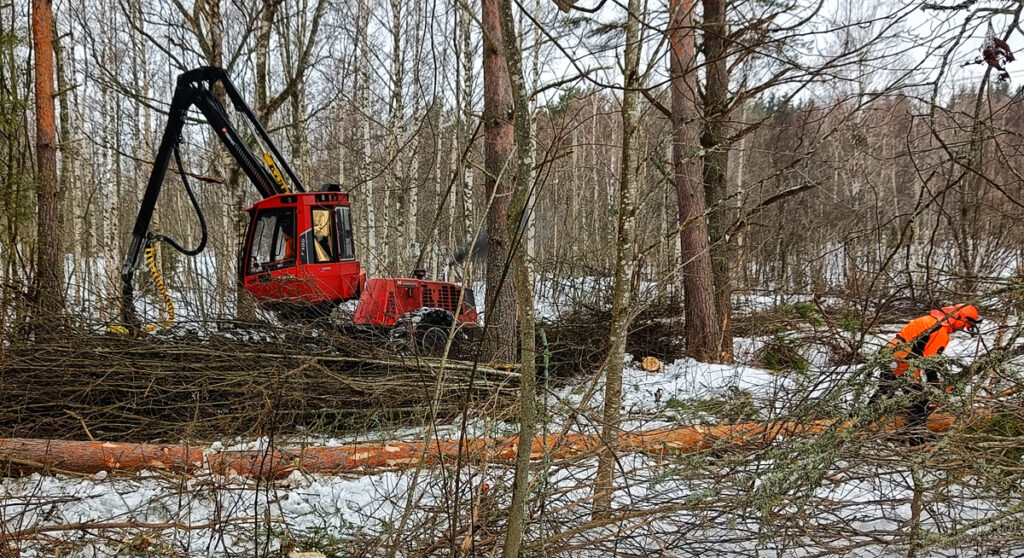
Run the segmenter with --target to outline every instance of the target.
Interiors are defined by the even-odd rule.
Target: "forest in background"
[[[0,4],[0,485],[0,552],[179,552],[282,555],[299,546],[360,555],[539,555],[688,553],[783,554],[999,552],[1020,547],[1022,284],[1021,73],[1014,61],[1024,3],[1008,0],[866,3],[847,0],[474,1],[202,0],[36,0]],[[239,246],[256,193],[196,110],[181,137],[184,171],[168,173],[150,231],[194,247],[204,235],[186,194],[185,175],[196,188],[211,231],[207,251],[192,259],[156,243],[155,262],[187,327],[144,329],[124,319],[122,266],[178,74],[199,66],[223,67],[308,186],[335,183],[351,194],[357,256],[371,277],[407,276],[415,269],[477,289],[484,322],[464,352],[455,348],[461,325],[450,322],[439,360],[381,338],[344,324],[285,321],[259,309],[237,278]],[[876,400],[895,354],[883,348],[900,321],[952,303],[977,304],[988,323],[970,343],[956,336],[949,352],[913,363],[943,376]],[[166,323],[160,283],[135,272],[147,324]],[[319,459],[309,446],[340,443],[341,468]],[[158,442],[157,457],[139,459],[126,444]],[[474,243],[487,251],[459,265],[456,256]]]
[[[244,6],[211,0],[157,4],[125,0],[56,2],[54,35],[60,200],[57,214],[67,303],[84,317],[111,322],[119,295],[118,273],[177,74],[198,65],[224,65],[308,185],[336,182],[353,195],[358,256],[371,275],[406,275],[418,262],[435,277],[452,274],[451,257],[483,228],[487,207],[482,125],[481,34],[477,9],[466,3],[267,1]],[[914,3],[868,6],[852,2],[789,4],[733,2],[727,11],[729,81],[716,122],[721,138],[697,157],[725,157],[725,187],[707,202],[721,223],[711,242],[728,247],[733,290],[833,294],[864,300],[900,299],[928,305],[978,294],[990,279],[1012,276],[1022,262],[1019,244],[1021,127],[1020,88],[984,64],[964,67],[984,45],[986,28],[1012,32],[1019,6],[988,3],[971,11],[929,9]],[[585,277],[610,277],[614,271],[622,136],[621,91],[622,8],[563,12],[550,2],[524,3],[517,16],[537,165],[526,245],[538,283]],[[0,185],[4,292],[0,315],[13,320],[33,278],[37,225],[33,82],[29,3],[12,3],[0,8],[0,119],[2,126]],[[641,96],[637,110],[637,281],[657,285],[653,298],[681,297],[679,218],[673,173],[665,4],[642,3]],[[192,261],[164,248],[157,257],[173,295],[206,319],[236,314],[235,264],[245,207],[258,198],[203,125],[186,130],[184,157],[211,225],[211,250]],[[172,172],[153,229],[194,245],[199,227],[182,188]],[[140,289],[154,294],[151,280],[139,273]],[[482,264],[471,275],[482,282]],[[698,82],[708,70],[697,64]]]

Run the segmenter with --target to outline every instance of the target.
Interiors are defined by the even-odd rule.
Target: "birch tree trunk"
[[[65,304],[63,286],[63,276],[60,235],[62,228],[60,190],[57,180],[57,162],[56,158],[57,142],[53,84],[54,80],[53,23],[52,0],[32,0],[32,29],[35,60],[34,74],[36,105],[36,143],[37,165],[36,183],[37,213],[37,237],[34,290],[35,318],[41,326],[47,320],[52,324],[63,311]]]
[[[268,95],[269,87],[267,75],[268,67],[268,54],[272,28],[281,0],[263,0],[260,9],[259,25],[255,45],[255,112],[264,121],[270,117]],[[244,283],[240,282],[236,287],[237,301],[237,315],[242,320],[255,319],[256,309],[255,299],[244,289]],[[245,204],[245,196],[238,184],[239,189],[234,206],[235,211],[243,211]],[[244,242],[245,228],[247,224],[243,219],[239,219],[236,224],[240,233],[239,241]]]
[[[59,31],[54,27],[53,36],[56,75],[58,90],[58,100],[60,108],[59,133],[59,143],[61,155],[60,184],[63,200],[66,204],[65,211],[69,228],[65,243],[70,243],[73,268],[81,278],[84,274],[81,269],[82,253],[81,233],[77,217],[78,211],[75,183],[75,168],[77,160],[77,150],[72,138],[71,125],[71,111],[68,99],[70,94],[68,80],[69,72],[66,63],[66,53],[60,41]],[[83,298],[83,285],[81,279],[74,286],[74,305],[80,308]]]
[[[366,245],[369,257],[361,258],[367,269],[368,274],[375,275],[379,269],[378,237],[375,186],[370,168],[370,50],[367,28],[370,20],[370,8],[368,0],[358,0],[356,39],[358,52],[357,73],[357,106],[360,120],[358,145],[357,180],[365,213]]]
[[[385,198],[387,207],[386,248],[389,255],[388,265],[391,273],[405,274],[411,271],[407,267],[407,242],[405,222],[409,208],[408,192],[399,151],[405,142],[404,125],[404,63],[401,40],[402,36],[402,0],[391,0],[392,24],[391,28],[392,38],[391,62],[392,64],[390,114],[388,124],[388,157],[390,168],[388,175],[388,186]],[[394,213],[387,199],[390,192],[395,194]]]
[[[459,105],[459,119],[460,119],[458,152],[460,157],[458,162],[461,181],[461,207],[463,228],[460,229],[461,239],[465,244],[470,245],[473,241],[476,228],[473,209],[474,197],[474,173],[472,167],[468,166],[462,157],[462,153],[466,152],[472,131],[470,114],[473,107],[473,62],[472,37],[470,24],[472,17],[467,8],[460,1],[459,20],[459,30],[461,45],[461,83],[459,87],[461,94],[461,101]]]
[[[84,189],[78,188],[68,193],[76,200],[75,222],[72,231],[84,263],[84,277],[82,281],[84,292],[96,294],[101,292],[102,280],[95,275],[96,250],[95,252],[96,239],[101,229],[96,224],[94,207],[96,199],[95,195],[87,195]],[[78,86],[69,91],[71,111],[69,117],[73,114],[73,120],[79,124],[72,128],[75,142],[74,156],[75,162],[74,168],[73,184],[78,185],[82,184],[85,174],[94,172],[93,166],[85,157],[86,149],[76,143],[82,139],[82,127],[80,123],[85,121],[86,110]],[[69,75],[74,76],[79,75],[78,59],[70,55],[66,60],[69,67]],[[88,77],[81,77],[81,88],[87,87]]]
[[[677,195],[684,294],[685,325],[684,330],[687,351],[696,359],[705,362],[718,361],[719,324],[716,316],[708,232],[705,217],[706,209],[705,194],[701,180],[701,161],[699,157],[699,137],[697,125],[697,70],[695,50],[693,0],[670,0],[670,41],[674,176]]]
[[[623,362],[630,319],[630,294],[635,265],[635,233],[637,206],[639,167],[636,163],[640,112],[638,103],[639,89],[642,85],[639,64],[641,52],[640,23],[640,0],[628,0],[625,29],[624,85],[621,111],[622,125],[622,138],[618,209],[618,227],[609,350],[603,366],[606,381],[605,386],[602,439],[604,443],[599,455],[594,497],[594,518],[610,517],[613,491],[615,456],[620,425]]]
[[[150,168],[137,162],[146,160],[153,153],[150,130],[150,109],[148,103],[132,103],[133,109],[132,125],[133,133],[133,154],[136,162],[132,165],[134,186],[131,190],[131,197],[128,201],[131,207],[138,207],[143,196],[143,191]],[[150,99],[148,63],[146,41],[132,37],[131,60],[133,81],[140,86],[141,99]],[[150,224],[151,231],[156,234],[161,234],[161,217],[163,213],[163,204],[158,203],[154,208]],[[142,6],[136,2],[131,5],[128,16],[135,20],[134,25],[142,26]],[[155,260],[157,269],[163,270],[162,242],[154,244]],[[168,307],[164,304],[158,304],[159,322],[164,324],[168,318]]]
[[[259,30],[257,35],[255,52],[256,66],[255,100],[257,114],[262,118],[266,117],[268,98],[268,82],[267,78],[268,64],[268,55],[271,32],[276,14],[282,0],[263,0],[260,13]]]
[[[301,83],[295,87],[290,98],[290,102],[293,119],[291,139],[294,163],[297,172],[301,178],[308,179],[310,175],[310,165],[307,130],[305,119],[306,110],[305,85]],[[319,186],[307,182],[307,187],[315,189]]]
[[[104,156],[104,174],[108,180],[112,179],[113,189],[109,194],[109,206],[104,214],[106,238],[104,249],[104,258],[107,289],[107,300],[110,316],[117,316],[121,290],[121,279],[119,273],[119,267],[121,256],[120,244],[121,198],[122,200],[120,165],[120,150],[115,148],[111,157]],[[105,121],[104,132],[106,145],[117,146],[117,133],[120,123],[120,104],[112,98],[112,93],[108,88],[103,87],[104,104],[107,108],[107,114],[115,115]]]
[[[531,24],[533,31],[531,35],[533,40],[531,48],[531,91],[538,91],[540,84],[540,32],[536,25]],[[527,240],[527,253],[532,265],[535,265],[537,256],[536,251],[536,220],[537,216],[534,211],[529,211],[527,217],[528,221],[526,234]],[[538,99],[535,95],[531,95],[529,104],[530,114],[531,159],[536,161],[537,155],[537,120],[536,116]],[[533,12],[533,21],[539,21],[541,9],[541,0],[535,0]],[[530,181],[532,185],[536,180],[536,172],[531,171]]]
[[[448,218],[448,228],[446,242],[443,247],[438,246],[437,257],[437,268],[435,277],[451,282],[455,281],[454,274],[454,265],[449,268],[445,267],[446,261],[445,254],[451,253],[458,244],[456,239],[458,218],[457,209],[461,201],[463,185],[463,178],[465,171],[462,161],[460,146],[462,140],[461,135],[462,123],[460,111],[462,105],[459,96],[459,75],[457,69],[454,89],[456,100],[455,118],[451,132],[449,155],[449,171],[454,173],[455,191],[451,192],[447,200]],[[443,278],[441,274],[447,269],[447,273]]]
[[[233,284],[236,302],[235,315],[242,320],[252,316],[253,306],[242,282],[234,278],[233,268],[238,240],[241,236],[242,218],[245,205],[245,194],[241,190],[239,173],[226,149],[214,144],[213,149],[220,154],[216,167],[216,175],[224,180],[231,203],[223,205],[218,213],[224,231],[236,231],[236,235],[229,235],[223,244],[216,245],[216,272],[219,310],[226,311],[227,293]],[[220,0],[197,0],[196,11],[200,17],[192,19],[193,33],[199,37],[207,63],[212,66],[224,67],[224,25]],[[217,82],[212,89],[225,109],[230,107],[223,85]],[[216,138],[211,138],[212,142],[216,143]]]
[[[520,429],[515,464],[512,501],[510,505],[507,533],[502,554],[503,558],[518,558],[528,517],[528,506],[530,487],[530,457],[532,442],[536,432],[535,335],[534,301],[530,263],[521,233],[530,205],[531,179],[533,167],[530,113],[519,45],[516,35],[510,0],[500,0],[498,6],[500,26],[503,38],[502,47],[513,105],[516,164],[514,171],[515,184],[509,203],[506,230],[510,240],[512,272],[514,276],[516,300],[520,316],[521,373],[520,388]]]
[[[481,0],[482,16],[481,22],[484,38],[483,68],[484,76],[484,111],[486,190],[488,203],[487,222],[488,245],[487,250],[485,328],[482,344],[482,357],[485,362],[498,363],[514,362],[516,357],[516,304],[513,274],[505,273],[509,260],[510,240],[506,225],[512,187],[507,167],[511,154],[514,134],[512,122],[513,103],[509,72],[503,56],[503,23],[499,15],[498,0]],[[513,47],[518,53],[518,44]]]

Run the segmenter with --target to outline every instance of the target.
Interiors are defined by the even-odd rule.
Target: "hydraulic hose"
[[[208,229],[204,214],[192,189],[185,172],[178,147],[175,145],[174,152],[175,159],[182,182],[200,223],[201,231],[201,239],[198,245],[193,249],[185,248],[171,237],[163,235],[151,235],[146,245],[144,252],[147,267],[166,308],[167,318],[158,327],[165,327],[171,325],[175,318],[175,310],[172,298],[159,272],[156,262],[155,242],[164,241],[177,250],[187,256],[195,256],[204,250],[208,240]],[[156,329],[152,326],[148,326],[147,330]]]
[[[205,217],[199,204],[196,196],[190,185],[181,160],[179,149],[175,145],[174,152],[175,159],[181,179],[190,201],[195,211],[199,221],[201,229],[201,239],[198,245],[193,249],[188,249],[182,246],[171,237],[162,235],[153,235],[153,241],[164,241],[180,252],[188,256],[195,256],[204,250],[208,240],[208,229]]]
[[[144,253],[147,267],[153,279],[157,289],[164,302],[167,314],[166,319],[157,327],[165,327],[170,325],[174,322],[175,316],[175,310],[173,302],[158,269],[156,262],[155,245],[148,245]]]

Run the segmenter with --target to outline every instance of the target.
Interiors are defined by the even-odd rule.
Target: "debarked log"
[[[330,473],[401,468],[453,460],[461,456],[470,462],[508,462],[515,458],[518,439],[514,437],[456,440],[371,442],[328,447],[269,447],[264,449],[219,451],[199,446],[12,438],[0,440],[0,471],[7,474],[49,468],[56,470],[92,474],[102,471],[162,470],[192,474],[204,471],[269,479],[282,478],[297,470],[309,473]],[[741,423],[728,425],[688,426],[621,433],[618,446],[620,452],[641,452],[653,454],[669,452],[689,453],[717,448],[762,447],[781,437],[816,434],[836,425],[834,420],[812,422]],[[571,434],[537,437],[532,444],[531,459],[538,460],[544,457],[555,460],[583,458],[596,453],[603,442],[598,435]],[[949,430],[956,419],[952,415],[936,413],[929,417],[928,428],[936,433]],[[902,426],[902,420],[897,418],[884,425],[890,430]],[[983,408],[971,413],[967,420],[974,420],[987,414]],[[839,428],[851,427],[848,422]]]

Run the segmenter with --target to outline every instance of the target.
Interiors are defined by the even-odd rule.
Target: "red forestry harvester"
[[[127,328],[137,332],[143,328],[134,306],[134,273],[142,253],[162,292],[162,285],[153,262],[152,247],[161,240],[186,255],[195,256],[203,250],[208,239],[206,222],[181,161],[179,146],[187,112],[196,106],[263,199],[247,209],[250,218],[237,269],[243,286],[264,306],[285,315],[323,315],[343,301],[359,298],[354,321],[356,325],[391,327],[405,325],[433,336],[435,344],[442,328],[456,323],[474,325],[477,318],[472,291],[450,283],[426,280],[424,271],[416,270],[413,278],[383,278],[367,280],[356,258],[349,196],[334,184],[326,184],[321,191],[307,191],[250,108],[241,97],[223,69],[205,66],[179,75],[165,130],[133,230],[133,238],[122,269],[122,319]],[[187,193],[201,224],[202,236],[198,246],[189,250],[171,238],[149,232],[149,227],[172,154]],[[249,139],[243,139],[212,89],[218,81],[246,126]],[[173,307],[165,291],[169,317],[173,321]],[[250,141],[256,145],[260,157],[250,148]]]

